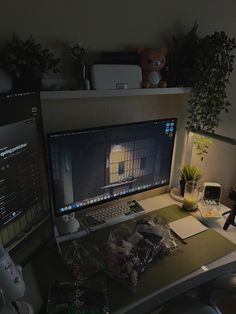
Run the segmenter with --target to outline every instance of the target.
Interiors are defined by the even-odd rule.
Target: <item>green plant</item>
[[[83,64],[85,62],[86,50],[84,46],[80,43],[76,43],[71,46],[70,50],[73,56],[76,61],[77,62],[81,64]]]
[[[193,165],[186,165],[179,169],[179,173],[181,181],[182,181],[186,183],[188,181],[198,181],[202,178],[203,174],[203,172],[197,167]]]
[[[183,197],[184,195],[184,191],[185,185],[187,181],[199,181],[203,175],[203,172],[197,167],[193,165],[186,165],[181,168],[179,168],[180,182],[180,193]]]
[[[234,38],[230,38],[223,32],[215,32],[212,34],[198,40],[196,57],[193,69],[194,69],[194,73],[192,91],[188,103],[189,104],[187,126],[191,131],[195,132],[201,130],[214,133],[220,121],[220,115],[222,111],[228,112],[228,107],[231,105],[227,99],[226,88],[230,84],[229,77],[233,70],[233,65],[234,57],[232,52],[236,47],[236,43]],[[192,142],[196,145],[197,153],[203,161],[203,156],[208,153],[208,149],[212,142],[213,141],[201,135],[199,136],[195,135],[194,142]]]
[[[208,153],[208,150],[209,146],[213,144],[213,140],[209,138],[198,134],[194,134],[193,139],[193,144],[195,145],[197,152],[197,156],[198,154],[202,162],[204,158],[204,155]]]
[[[43,48],[41,44],[37,42],[32,36],[29,37],[25,40],[20,39],[16,34],[13,34],[11,39],[6,41],[0,48],[0,66],[9,72],[13,75],[15,79],[24,81],[28,76],[28,83],[36,78],[37,79],[41,79],[43,74],[52,72],[57,73],[59,70],[57,66],[60,60],[60,59],[54,57],[54,54],[48,49]]]
[[[189,103],[187,127],[193,131],[201,130],[213,132],[218,125],[220,119],[220,115],[222,111],[228,112],[228,108],[230,104],[227,99],[226,88],[230,83],[229,78],[233,70],[233,66],[234,56],[232,52],[236,47],[236,43],[234,38],[230,38],[223,32],[215,32],[212,34],[198,40],[195,62],[193,66],[194,72],[194,76],[192,90],[188,103]]]
[[[200,130],[214,133],[220,121],[220,113],[228,111],[230,104],[227,99],[226,88],[230,83],[229,79],[232,72],[234,59],[233,50],[236,49],[236,43],[235,38],[230,38],[223,32],[215,32],[200,39],[197,33],[198,25],[196,22],[188,33],[180,39],[174,38],[174,51],[172,54],[172,62],[174,81],[178,86],[191,86],[192,90],[188,102],[188,111],[187,128],[191,131],[195,132]],[[211,142],[203,137],[196,137],[194,141],[197,147],[198,153],[202,161],[204,155],[207,154],[208,148]]]

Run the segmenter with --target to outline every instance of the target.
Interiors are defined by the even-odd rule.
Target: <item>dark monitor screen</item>
[[[52,184],[55,215],[61,215],[105,202],[169,184],[174,141],[176,126],[176,119],[169,119],[134,123],[130,124],[53,133],[48,135],[49,159],[52,177]]]
[[[25,94],[3,95],[0,96],[0,106],[1,110],[0,121],[0,228],[12,223],[23,215],[25,216],[24,224],[30,224],[34,219],[38,218],[39,213],[35,205],[40,202],[44,201],[48,194],[47,190],[47,181],[44,152],[40,99],[39,95],[34,93],[23,93]],[[18,232],[22,231],[18,225]]]

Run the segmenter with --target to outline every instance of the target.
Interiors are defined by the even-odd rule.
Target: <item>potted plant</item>
[[[230,104],[227,99],[226,88],[230,83],[229,79],[232,72],[234,59],[233,50],[236,49],[236,43],[235,38],[230,38],[223,32],[215,32],[200,39],[197,34],[198,25],[195,23],[191,31],[180,40],[175,39],[175,48],[172,57],[172,62],[174,82],[178,85],[186,86],[191,84],[192,88],[188,102],[188,111],[187,128],[191,131],[195,132],[200,130],[214,133],[215,130],[218,126],[220,119],[220,115],[223,111],[227,112]],[[207,153],[207,149],[210,143],[203,137],[194,140],[197,145],[197,150],[202,160],[203,155]],[[180,74],[178,77],[178,71]]]
[[[194,71],[194,76],[192,90],[189,101],[189,111],[188,126],[193,130],[200,130],[213,131],[218,126],[220,113],[224,111],[228,112],[228,106],[230,105],[227,99],[226,88],[229,84],[229,78],[233,70],[233,66],[234,56],[232,52],[236,47],[236,43],[235,38],[230,38],[223,32],[214,32],[214,33],[198,40],[197,47],[197,51],[193,67]]]
[[[184,195],[184,191],[185,185],[187,181],[194,181],[198,182],[202,177],[203,176],[203,172],[197,167],[193,165],[186,165],[179,169],[180,181],[180,193],[182,197]]]
[[[54,57],[54,54],[48,49],[43,48],[41,44],[36,42],[36,40],[31,36],[25,40],[20,39],[16,34],[13,34],[11,39],[6,41],[0,48],[0,66],[6,70],[12,75],[15,82],[14,89],[18,91],[40,90],[41,85],[41,81],[43,74],[52,72],[57,73],[59,70],[57,66],[60,60],[60,59]]]

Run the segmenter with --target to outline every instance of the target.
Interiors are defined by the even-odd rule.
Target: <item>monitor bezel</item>
[[[46,144],[44,128],[43,120],[42,115],[42,107],[40,95],[39,91],[29,91],[23,92],[12,92],[0,93],[0,98],[1,102],[6,100],[13,108],[19,110],[17,111],[20,115],[16,119],[10,112],[6,112],[5,122],[0,123],[0,127],[5,126],[9,124],[13,124],[33,117],[36,111],[32,111],[32,115],[26,116],[25,112],[25,108],[29,108],[30,106],[23,108],[20,105],[20,101],[26,101],[27,98],[32,99],[36,102],[33,107],[37,108],[37,117],[35,120],[36,124],[35,124],[37,135],[38,142],[40,147],[40,162],[42,166],[43,170],[42,180],[44,185],[43,190],[43,195],[40,201],[42,203],[44,202],[45,207],[38,218],[36,214],[29,223],[27,221],[27,227],[20,227],[18,235],[16,232],[15,237],[13,237],[6,245],[10,250],[18,246],[18,244],[27,239],[29,235],[41,225],[47,218],[51,216],[51,204],[49,194],[48,192],[49,188],[49,173],[47,165],[46,152]],[[5,224],[0,223],[0,231],[9,228],[10,225],[22,217],[27,217],[27,212],[30,208],[26,207],[20,214],[16,216],[16,218],[9,221]],[[13,102],[19,102],[17,105]]]
[[[175,143],[177,127],[177,117],[171,117],[169,118],[165,118],[148,120],[117,124],[109,125],[104,125],[95,127],[74,129],[67,130],[55,132],[50,132],[46,134],[47,142],[47,159],[49,174],[50,186],[51,200],[52,204],[51,205],[53,212],[54,217],[60,217],[64,215],[70,214],[74,212],[82,212],[87,209],[99,206],[106,203],[113,202],[120,199],[124,199],[130,196],[143,193],[152,190],[167,186],[170,184],[171,174],[173,159],[173,155]],[[171,154],[171,159],[169,171],[170,175],[168,181],[164,183],[157,186],[153,186],[139,191],[130,192],[124,195],[119,195],[106,200],[99,201],[92,204],[88,204],[84,206],[62,212],[57,211],[55,207],[56,202],[55,197],[55,193],[53,181],[53,173],[51,164],[51,160],[50,137],[57,135],[69,134],[71,133],[93,131],[119,127],[123,127],[141,124],[150,124],[156,122],[170,121],[169,120],[175,121],[175,130],[173,136],[173,142]]]

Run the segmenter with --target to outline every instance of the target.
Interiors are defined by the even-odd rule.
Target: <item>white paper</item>
[[[173,232],[177,234],[180,238],[185,239],[199,233],[209,229],[198,220],[192,216],[190,216],[192,215],[188,216],[170,223],[169,224],[170,227]]]

